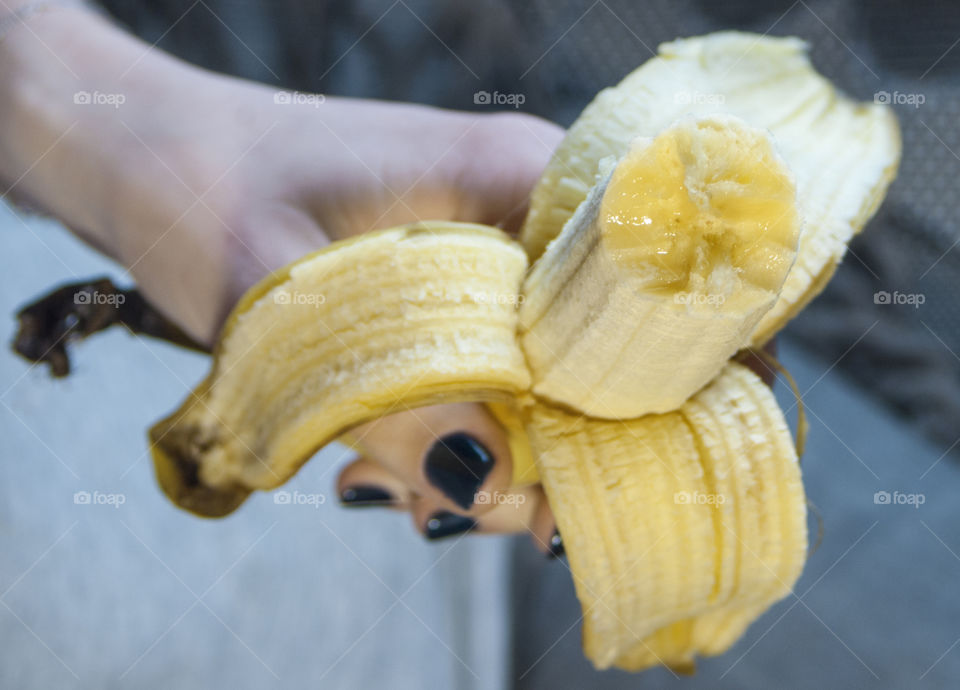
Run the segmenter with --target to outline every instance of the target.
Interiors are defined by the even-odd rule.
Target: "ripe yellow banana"
[[[253,491],[282,485],[320,447],[366,421],[411,407],[460,400],[482,401],[502,423],[510,441],[516,484],[541,481],[563,537],[584,615],[584,651],[597,666],[639,670],[659,663],[686,670],[698,654],[722,654],[767,607],[790,592],[805,562],[806,504],[796,455],[780,408],[757,376],[729,359],[737,349],[766,339],[823,285],[848,240],[875,210],[895,169],[900,147],[895,124],[886,110],[849,103],[812,71],[796,40],[722,34],[674,43],[617,87],[603,92],[574,125],[538,186],[523,233],[525,249],[496,229],[470,224],[430,222],[386,230],[330,245],[265,279],[240,300],[221,334],[210,374],[176,412],[150,429],[151,447],[159,483],[175,503],[202,516],[225,516]],[[696,94],[724,96],[712,109],[702,108]],[[675,107],[674,92],[689,92],[687,108]],[[528,272],[528,254],[539,259]]]

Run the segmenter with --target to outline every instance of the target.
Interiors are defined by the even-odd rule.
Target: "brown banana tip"
[[[133,333],[158,338],[189,349],[208,352],[209,348],[196,341],[149,304],[136,289],[120,289],[109,278],[101,277],[58,287],[21,308],[17,314],[18,329],[11,345],[15,353],[36,364],[47,363],[54,378],[68,376],[71,368],[68,345],[116,325],[122,325]]]
[[[179,507],[201,517],[216,518],[226,516],[238,508],[246,499],[252,491],[239,487],[221,488],[204,485],[200,479],[196,460],[182,453],[176,444],[167,442],[162,438],[153,442],[151,449],[157,481],[168,498]],[[152,440],[155,434],[151,431]]]
[[[685,676],[692,676],[696,674],[696,664],[692,661],[683,663],[668,664],[669,667],[675,674]]]

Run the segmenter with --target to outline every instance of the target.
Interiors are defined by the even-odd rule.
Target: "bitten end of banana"
[[[520,314],[521,338],[534,378],[534,394],[600,418],[628,418],[675,409],[718,373],[727,359],[746,343],[758,321],[773,305],[795,257],[800,228],[794,179],[767,132],[728,114],[680,120],[653,138],[636,138],[625,155],[597,183],[528,276]]]

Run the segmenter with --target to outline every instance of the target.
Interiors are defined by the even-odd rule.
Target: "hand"
[[[515,230],[524,214],[527,196],[563,133],[559,127],[523,114],[476,115],[407,104],[304,96],[301,103],[277,103],[275,89],[198,70],[148,48],[97,18],[83,14],[64,22],[69,10],[31,19],[33,31],[14,34],[7,90],[17,98],[6,130],[17,130],[19,137],[0,136],[0,175],[18,180],[19,192],[60,216],[79,235],[126,266],[147,298],[198,340],[211,344],[231,307],[246,289],[266,274],[331,241],[416,220],[442,219],[488,223]],[[532,531],[535,544],[549,552],[556,527],[539,485],[510,492],[512,462],[503,431],[481,404],[464,403],[417,409],[378,420],[351,432],[364,456],[343,468],[337,486],[347,505],[387,505],[411,511],[416,527],[431,538],[476,528],[483,532]],[[55,78],[65,70],[32,44],[39,35],[62,48],[57,54],[81,79]],[[74,103],[78,90],[101,95],[105,103]],[[501,502],[474,503],[476,493],[503,497]]]

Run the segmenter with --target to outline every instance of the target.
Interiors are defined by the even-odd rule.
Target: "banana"
[[[598,418],[619,419],[675,409],[722,370],[724,363],[746,343],[758,321],[773,305],[795,256],[799,229],[794,181],[766,133],[728,115],[678,122],[651,139],[637,138],[623,158],[602,177],[535,265],[526,281],[520,313],[521,342],[533,375],[534,394]]]
[[[637,670],[658,663],[687,669],[696,653],[719,653],[735,641],[749,622],[788,591],[802,569],[806,547],[805,502],[796,456],[781,412],[767,387],[745,367],[730,361],[715,380],[673,412],[609,421],[562,409],[531,394],[532,382],[516,332],[527,258],[520,246],[492,227],[433,222],[386,230],[335,244],[303,258],[250,290],[237,306],[222,333],[210,375],[174,414],[151,428],[151,449],[160,486],[177,505],[207,517],[223,516],[238,507],[252,490],[275,488],[291,477],[314,451],[363,422],[409,407],[459,400],[484,400],[508,433],[519,482],[542,481],[562,534],[585,614],[584,648],[595,664]],[[599,322],[586,329],[610,327]]]
[[[532,194],[529,211],[519,238],[533,261],[555,239],[594,185],[600,161],[610,156],[621,157],[636,136],[652,136],[682,117],[729,112],[756,127],[768,129],[796,180],[802,227],[797,258],[775,304],[756,326],[750,342],[754,347],[764,344],[826,286],[851,239],[875,213],[899,165],[901,142],[896,120],[889,107],[854,102],[843,95],[811,66],[804,41],[794,38],[775,38],[737,32],[723,32],[662,44],[657,55],[614,86],[601,91],[569,129]]]
[[[690,671],[697,656],[722,654],[773,603],[789,594],[804,565],[807,547],[806,502],[795,448],[776,400],[755,374],[730,359],[738,349],[765,341],[824,285],[849,240],[875,211],[897,166],[900,136],[887,109],[848,102],[811,68],[799,40],[720,34],[665,44],[660,55],[595,100],[571,129],[536,189],[520,244],[492,227],[435,221],[417,223],[331,244],[266,278],[243,295],[221,333],[210,373],[178,410],[150,429],[151,450],[159,485],[178,506],[207,517],[227,515],[256,490],[268,490],[285,483],[316,450],[366,421],[416,406],[465,400],[484,402],[508,435],[517,486],[541,481],[563,537],[584,618],[583,649],[596,666],[638,670],[659,664]]]

